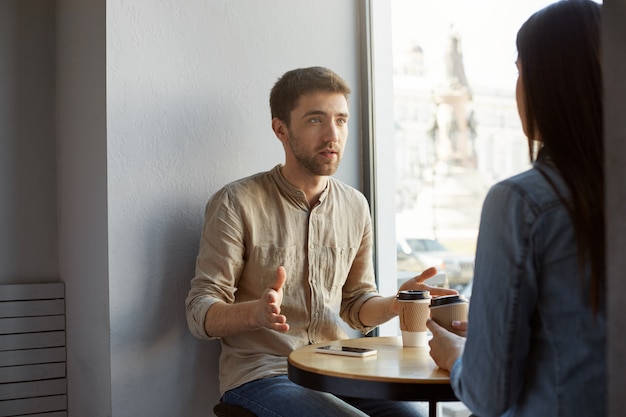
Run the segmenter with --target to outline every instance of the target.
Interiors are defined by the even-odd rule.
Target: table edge
[[[288,361],[288,378],[296,384],[319,391],[328,392],[339,396],[408,401],[458,401],[450,384],[437,382],[431,383],[419,382],[415,383],[407,382],[376,381],[368,379],[356,379],[350,378],[348,384],[345,383],[347,378],[321,374],[299,368]]]

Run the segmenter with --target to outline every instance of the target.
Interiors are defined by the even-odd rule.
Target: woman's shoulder
[[[501,181],[492,187],[495,189],[506,189],[525,197],[540,201],[559,199],[562,197],[567,197],[568,193],[567,188],[560,175],[553,167],[546,165],[536,163],[532,168]]]
[[[486,197],[484,207],[495,213],[505,211],[510,213],[514,212],[525,213],[529,216],[534,217],[557,210],[565,210],[564,201],[569,200],[569,193],[558,173],[552,168],[535,167],[501,181],[491,187]]]

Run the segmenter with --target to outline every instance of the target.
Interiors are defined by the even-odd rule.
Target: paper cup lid
[[[398,292],[396,299],[401,300],[414,300],[427,299],[431,299],[430,292],[425,290],[406,290]]]
[[[431,301],[431,307],[435,307],[439,306],[452,304],[459,303],[463,303],[467,302],[467,300],[464,296],[460,295],[449,295],[445,296],[442,296],[434,298]]]

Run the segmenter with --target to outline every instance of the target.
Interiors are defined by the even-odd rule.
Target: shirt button
[[[314,315],[317,319],[319,316],[319,312],[315,312]]]

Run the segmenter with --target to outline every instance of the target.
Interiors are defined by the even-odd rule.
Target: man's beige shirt
[[[286,334],[263,328],[220,339],[223,348],[220,359],[220,389],[221,393],[250,381],[287,373],[287,357],[292,350],[308,344],[346,338],[347,334],[341,326],[341,320],[364,333],[372,329],[363,326],[359,319],[359,311],[363,303],[372,297],[378,296],[373,269],[371,217],[366,199],[360,192],[331,177],[317,205],[310,209],[304,193],[287,182],[281,174],[279,165],[273,169],[229,184],[215,194],[207,204],[195,274],[186,302],[187,322],[192,333],[200,339],[213,339],[204,330],[204,319],[209,306],[218,301],[234,303],[259,299],[264,290],[274,283],[278,266],[285,266],[287,274],[281,311],[291,328]]]

